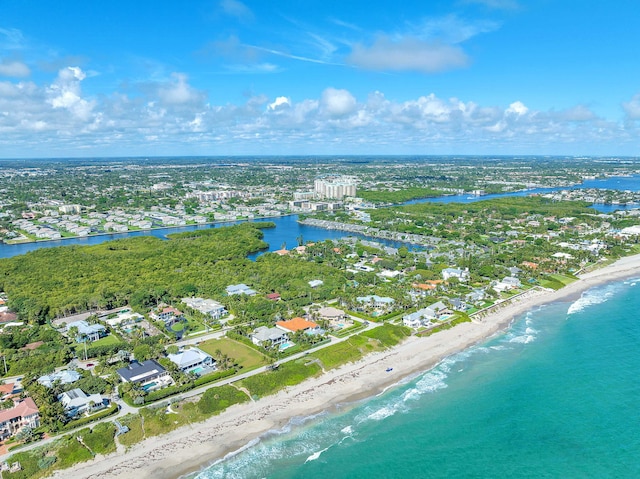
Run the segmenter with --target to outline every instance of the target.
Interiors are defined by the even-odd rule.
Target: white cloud
[[[89,119],[93,108],[93,103],[82,98],[80,82],[85,79],[86,75],[79,67],[67,67],[59,71],[57,80],[49,87],[48,91],[49,97],[48,101],[54,109],[60,108],[67,110],[80,119],[85,120]]]
[[[640,94],[635,94],[629,102],[622,103],[623,110],[624,110],[628,119],[633,120],[640,120]]]
[[[518,101],[511,103],[505,112],[507,114],[509,114],[519,116],[525,115],[529,110],[522,102]]]
[[[421,40],[414,37],[405,37],[399,40],[395,41],[386,36],[379,36],[371,46],[356,44],[348,58],[348,63],[366,69],[388,71],[415,71],[425,73],[434,73],[464,67],[469,63],[468,57],[458,46]]]
[[[25,77],[29,76],[31,72],[28,66],[21,62],[17,61],[13,61],[3,60],[0,64],[0,76],[11,77]]]
[[[351,113],[355,110],[357,104],[356,100],[350,92],[343,89],[328,88],[323,91],[321,101],[321,107],[324,112],[333,117],[339,117],[347,115]]]
[[[291,101],[288,97],[280,96],[282,97],[277,97],[274,102],[273,102],[268,105],[268,109],[272,111],[280,110],[291,107]]]
[[[273,153],[311,151],[321,153],[400,153],[419,152],[490,153],[494,152],[547,153],[571,151],[584,155],[590,147],[609,148],[611,152],[636,151],[640,144],[640,128],[636,122],[613,122],[598,118],[584,104],[560,111],[541,111],[515,100],[503,108],[455,98],[443,98],[431,93],[400,101],[388,98],[381,91],[373,91],[361,103],[346,89],[328,88],[316,96],[295,101],[285,94],[271,99],[263,95],[248,95],[244,103],[207,103],[205,94],[192,87],[184,75],[176,74],[170,81],[143,85],[140,90],[129,93],[117,92],[94,99],[85,97],[81,87],[86,75],[79,67],[63,68],[49,84],[39,85],[31,81],[0,81],[0,149],[3,155],[59,156],[97,154],[152,154],[144,138],[153,138],[155,147],[170,154],[180,154],[183,147],[196,154]],[[624,105],[627,117],[640,119],[640,94]]]
[[[196,90],[188,84],[186,75],[181,73],[171,73],[172,82],[161,84],[158,89],[158,98],[165,104],[178,106],[202,101],[204,97],[203,93]]]

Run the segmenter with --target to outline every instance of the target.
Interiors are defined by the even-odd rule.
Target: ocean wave
[[[315,452],[308,457],[307,458],[305,461],[305,463],[317,460],[323,452],[327,451],[331,446],[329,446],[319,451]]]
[[[582,294],[580,298],[570,305],[566,315],[570,315],[578,313],[592,306],[604,303],[614,296],[620,289],[619,285],[609,285],[607,286],[587,291]]]

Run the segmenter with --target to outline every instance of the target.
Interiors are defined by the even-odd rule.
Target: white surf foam
[[[584,310],[588,307],[604,303],[614,296],[615,293],[619,290],[619,286],[613,285],[608,286],[584,292],[579,299],[570,305],[567,314],[570,315],[578,313]]]
[[[326,448],[319,451],[315,452],[308,457],[307,458],[305,461],[305,463],[316,460],[320,457],[323,452],[327,451],[330,447],[330,446]]]

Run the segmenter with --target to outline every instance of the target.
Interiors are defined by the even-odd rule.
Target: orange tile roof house
[[[280,321],[276,323],[277,327],[288,332],[293,332],[309,330],[318,328],[317,324],[313,322],[305,320],[305,318],[297,317],[287,321]]]
[[[0,412],[0,440],[3,440],[14,435],[25,426],[34,429],[40,426],[40,420],[39,411],[35,403],[32,398],[28,397],[20,402],[13,408]]]

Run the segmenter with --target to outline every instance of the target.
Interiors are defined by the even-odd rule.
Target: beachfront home
[[[158,363],[152,359],[141,362],[133,361],[127,367],[121,368],[116,371],[120,378],[124,382],[128,382],[142,385],[142,387],[149,386],[154,387],[171,383],[172,380],[168,372]]]
[[[226,292],[228,296],[243,294],[250,296],[256,295],[257,293],[255,290],[249,287],[245,284],[241,283],[236,285],[230,285],[226,287]]]
[[[395,300],[389,297],[381,297],[377,295],[367,295],[369,296],[357,297],[356,301],[364,306],[370,306],[377,309],[389,309],[394,304]]]
[[[58,401],[62,404],[65,410],[65,414],[69,417],[75,417],[85,413],[89,413],[97,409],[101,409],[107,405],[108,401],[104,400],[100,394],[94,394],[88,395],[79,388],[77,388],[64,392],[57,397]]]
[[[16,404],[13,408],[4,410],[0,412],[0,440],[3,440],[14,435],[24,427],[28,427],[34,429],[40,426],[40,418],[38,408],[32,398],[28,397]]]
[[[191,308],[198,311],[203,314],[207,315],[216,320],[221,318],[228,313],[225,307],[220,303],[211,299],[206,299],[197,297],[199,298],[182,298],[181,301]]]
[[[428,326],[432,320],[438,320],[445,314],[452,313],[445,304],[440,301],[427,307],[412,313],[403,316],[403,325],[413,328],[417,328],[423,326]]]
[[[36,381],[46,387],[51,388],[55,382],[59,382],[61,384],[70,384],[80,379],[81,375],[77,371],[67,370],[62,370],[50,374],[41,376]]]
[[[342,310],[332,307],[321,307],[317,312],[320,319],[331,321],[343,321],[347,319],[348,315]]]
[[[208,354],[197,348],[191,348],[175,354],[170,354],[166,357],[172,362],[182,371],[186,373],[193,371],[197,374],[201,374],[205,370],[215,370],[215,360]]]
[[[85,342],[93,342],[107,335],[106,327],[100,324],[90,324],[83,320],[71,322],[66,324],[65,331],[69,334],[74,327],[77,332],[75,337],[75,341],[80,343]]]
[[[257,328],[251,336],[252,342],[257,345],[263,347],[274,346],[278,346],[287,342],[288,340],[288,334],[280,328],[270,328],[263,326]]]
[[[299,331],[305,331],[310,333],[319,329],[319,327],[316,323],[312,322],[300,317],[296,317],[287,321],[278,321],[275,326],[286,332],[295,333]]]

